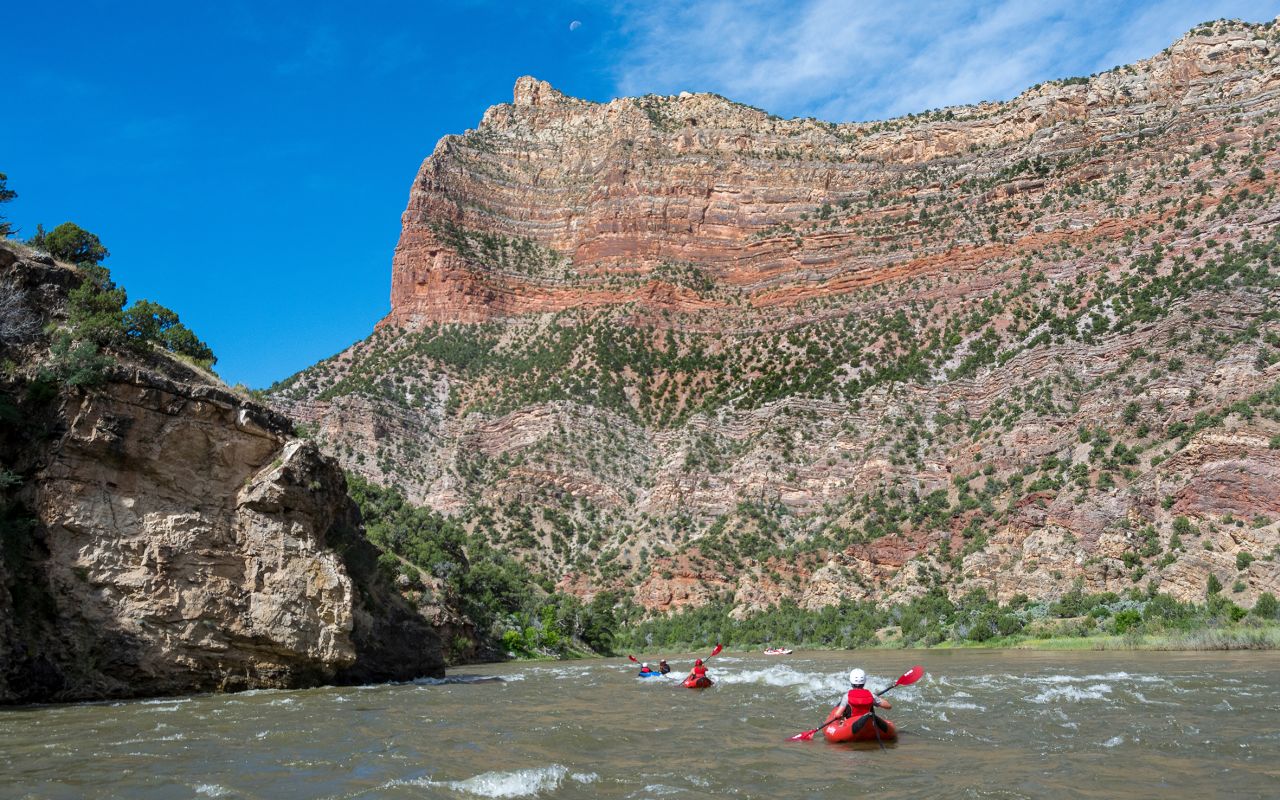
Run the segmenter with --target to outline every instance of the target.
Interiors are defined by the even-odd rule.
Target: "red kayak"
[[[684,687],[694,689],[704,689],[712,686],[714,682],[709,678],[705,676],[688,676],[683,682]]]
[[[879,737],[877,740],[877,726],[869,713],[862,716],[839,720],[828,725],[821,730],[826,740],[834,743],[892,741],[897,739],[897,731],[894,723],[882,717],[876,716],[885,726],[878,730]],[[832,710],[833,715],[837,709]]]

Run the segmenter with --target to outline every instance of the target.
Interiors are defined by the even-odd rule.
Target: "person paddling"
[[[707,677],[707,670],[701,658],[695,660],[693,668],[685,680],[686,684],[695,683],[711,680]]]
[[[851,688],[841,699],[827,720],[818,727],[789,737],[787,741],[811,741],[816,733],[821,730],[827,741],[836,742],[876,740],[883,747],[883,741],[896,739],[897,731],[893,723],[874,714],[876,707],[888,709],[893,706],[879,697],[899,686],[912,685],[924,675],[924,668],[916,664],[893,683],[875,695],[865,689],[865,672],[860,669],[851,670],[849,677]]]
[[[659,663],[659,672],[663,675],[667,675],[671,671],[671,667],[670,667],[665,659],[661,659]]]
[[[859,668],[855,668],[849,674],[851,688],[841,699],[831,718],[820,727],[824,727],[838,719],[846,719],[852,717],[859,717],[870,712],[873,706],[889,710],[893,705],[887,700],[876,696],[865,688],[866,676],[865,672]]]
[[[647,662],[643,662],[640,669],[639,674],[642,675],[647,675],[654,674],[654,672],[649,666]]]

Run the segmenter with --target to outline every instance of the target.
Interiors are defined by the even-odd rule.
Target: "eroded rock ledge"
[[[316,685],[320,683],[412,678],[444,672],[439,640],[431,624],[378,577],[377,551],[365,538],[341,472],[312,445],[295,437],[287,419],[216,385],[197,382],[198,372],[157,353],[154,362],[109,368],[103,382],[86,391],[38,379],[36,369],[48,342],[3,342],[11,367],[0,382],[5,420],[0,436],[0,463],[8,476],[0,553],[0,702],[36,702]],[[74,270],[7,250],[0,264],[0,288],[23,298],[28,314],[46,324],[60,317],[66,290],[78,281]]]

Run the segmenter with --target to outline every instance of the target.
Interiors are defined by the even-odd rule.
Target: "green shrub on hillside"
[[[145,299],[137,301],[124,312],[123,319],[125,334],[131,341],[141,344],[153,343],[171,352],[184,356],[207,369],[217,363],[217,358],[207,344],[200,340],[191,330],[181,323],[177,314],[164,306]]]
[[[401,560],[442,580],[449,601],[472,621],[485,644],[523,657],[545,652],[561,654],[568,652],[574,640],[582,641],[598,653],[611,654],[616,620],[611,596],[603,592],[589,606],[572,596],[549,591],[552,583],[512,558],[496,550],[481,535],[468,534],[459,523],[432,510],[409,503],[398,490],[379,487],[356,474],[348,474],[348,493],[359,506],[368,538],[385,552],[380,561],[388,571],[401,571]]]
[[[44,231],[43,226],[37,226],[37,232],[27,243],[34,248],[45,251],[57,259],[78,265],[95,265],[109,257],[109,252],[97,235],[82,228],[71,222],[64,222],[48,232]]]
[[[211,349],[180,321],[176,312],[151,301],[141,299],[126,309],[127,295],[124,289],[115,284],[107,268],[91,260],[81,263],[82,282],[68,293],[66,328],[55,333],[51,345],[51,356],[48,372],[69,385],[91,385],[100,381],[104,370],[112,361],[103,351],[122,351],[144,352],[153,345],[187,358],[205,368],[213,367],[217,360]]]

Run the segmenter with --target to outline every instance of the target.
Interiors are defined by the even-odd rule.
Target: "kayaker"
[[[665,659],[659,661],[659,671],[662,675],[666,675],[672,670]]]
[[[701,658],[695,660],[694,665],[689,675],[685,680],[688,680],[694,678],[703,678],[707,677],[707,671]]]
[[[871,692],[865,689],[866,674],[861,668],[855,668],[849,674],[849,678],[852,688],[841,698],[840,702],[832,716],[822,727],[841,718],[859,717],[871,711],[872,706],[888,710],[893,707],[889,701],[877,697]]]
[[[641,668],[639,674],[643,675],[652,674],[653,672],[646,661],[641,664]]]

